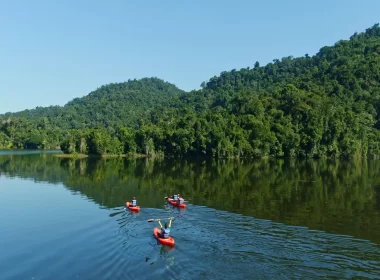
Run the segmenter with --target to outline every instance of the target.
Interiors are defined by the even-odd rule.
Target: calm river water
[[[380,161],[302,160],[215,160],[89,159],[76,160],[59,158],[48,152],[18,152],[0,151],[0,279],[153,279],[321,279],[380,279]],[[148,223],[147,219],[171,217],[175,217],[171,231],[177,245],[172,249],[158,244],[151,234],[157,223]],[[163,197],[179,192],[187,201],[187,210],[166,206]],[[135,195],[142,211],[136,214],[124,209],[125,201],[129,200]]]

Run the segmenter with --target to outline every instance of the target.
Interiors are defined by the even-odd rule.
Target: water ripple
[[[41,240],[24,243],[29,245],[21,250],[15,250],[5,258],[0,255],[0,269],[3,273],[2,279],[95,279],[125,279],[127,275],[141,279],[156,277],[164,277],[168,279],[291,279],[335,278],[339,279],[356,277],[374,279],[380,275],[379,257],[380,253],[379,246],[369,241],[355,238],[345,235],[338,235],[296,226],[291,226],[203,207],[189,205],[190,210],[143,208],[140,214],[118,209],[97,209],[96,215],[82,215],[78,220],[78,225],[59,229],[51,228],[52,233],[41,234]],[[176,246],[172,248],[159,245],[152,235],[152,230],[158,223],[147,223],[148,219],[175,215],[171,232],[176,241]],[[28,237],[27,233],[19,233],[22,241]],[[18,269],[6,269],[17,262]],[[31,230],[38,230],[38,224],[32,224]],[[108,211],[120,211],[112,216]]]

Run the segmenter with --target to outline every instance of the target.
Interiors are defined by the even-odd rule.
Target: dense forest
[[[376,24],[364,32],[354,34],[347,40],[338,41],[334,46],[324,47],[315,55],[296,58],[288,57],[276,59],[262,68],[257,61],[252,67],[224,72],[201,84],[202,89],[189,92],[181,91],[174,86],[156,78],[149,78],[104,86],[85,97],[75,99],[62,107],[40,108],[1,115],[0,146],[11,148],[48,148],[60,146],[63,152],[71,154],[79,153],[96,155],[113,154],[131,154],[160,155],[180,157],[187,156],[242,157],[363,157],[367,156],[378,157],[380,153],[380,125],[379,121],[380,103],[380,26]]]

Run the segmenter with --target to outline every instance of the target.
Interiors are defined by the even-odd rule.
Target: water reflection
[[[380,161],[302,160],[176,160],[130,159],[119,158],[98,160],[88,159],[75,160],[58,158],[52,155],[0,156],[0,175],[11,177],[19,177],[52,183],[62,183],[74,193],[79,192],[103,207],[110,208],[123,206],[126,200],[132,196],[137,196],[138,203],[144,208],[160,208],[177,217],[186,216],[186,210],[164,204],[164,197],[180,192],[191,205],[200,205],[298,226],[305,226],[312,229],[318,229],[333,233],[346,234],[371,240],[380,244],[380,179],[377,174],[380,169]]]

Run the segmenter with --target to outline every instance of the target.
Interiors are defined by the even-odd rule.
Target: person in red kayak
[[[137,205],[137,201],[135,196],[133,196],[131,204],[132,207],[136,207]]]
[[[163,228],[162,225],[159,219],[158,222],[160,225],[161,229],[161,233],[158,234],[158,237],[165,239],[168,239],[170,236],[170,229],[172,220],[171,218],[168,226],[166,222]]]
[[[179,195],[181,194],[178,194],[177,204],[183,204],[184,203],[184,199]]]

